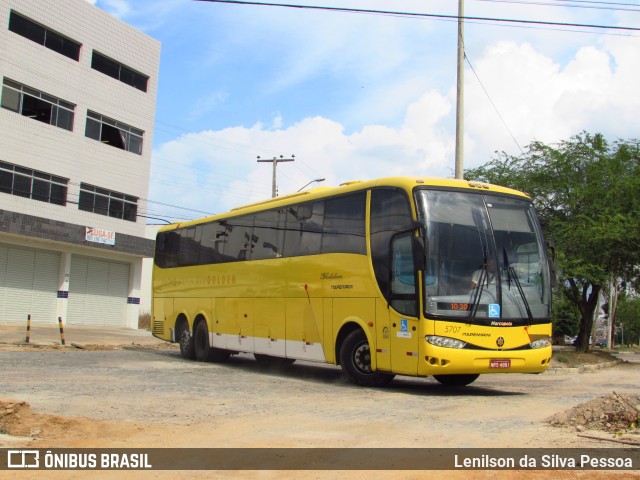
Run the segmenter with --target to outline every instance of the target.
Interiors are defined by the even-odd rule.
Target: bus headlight
[[[466,346],[466,342],[459,340],[447,337],[435,336],[425,336],[425,340],[429,343],[436,346],[440,347],[461,349]]]
[[[544,348],[552,345],[552,339],[549,337],[546,338],[544,338],[536,340],[530,343],[530,347],[533,349],[537,349]]]

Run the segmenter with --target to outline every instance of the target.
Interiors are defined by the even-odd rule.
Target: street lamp
[[[312,183],[321,182],[325,181],[325,178],[319,178],[311,181],[306,184],[298,190],[296,191],[298,192],[302,191],[304,189],[308,186],[312,184]]]

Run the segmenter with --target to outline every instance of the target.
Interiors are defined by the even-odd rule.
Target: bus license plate
[[[491,359],[490,362],[490,368],[500,369],[509,368],[510,368],[511,364],[511,363],[510,359]]]

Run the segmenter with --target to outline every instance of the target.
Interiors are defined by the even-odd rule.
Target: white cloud
[[[296,162],[278,165],[278,182],[280,194],[293,192],[314,178],[325,177],[327,186],[350,180],[392,175],[451,176],[453,170],[455,115],[455,23],[366,15],[354,15],[286,9],[161,0],[152,4],[138,0],[97,0],[105,8],[129,13],[127,19],[163,27],[163,72],[173,72],[160,81],[177,107],[158,109],[160,121],[184,125],[193,119],[200,130],[155,147],[151,198],[204,211],[219,212],[241,204],[267,198],[271,195],[271,165],[256,163],[256,158],[296,154]],[[511,28],[468,23],[466,41],[469,57],[486,90],[521,147],[535,140],[553,143],[585,130],[613,138],[637,136],[637,113],[640,103],[636,85],[640,74],[640,51],[635,38],[554,31],[538,28]],[[518,155],[519,150],[469,67],[465,71],[465,168],[486,163],[497,149]],[[468,7],[467,15],[539,19],[588,23],[615,22],[611,15],[592,11],[482,2]],[[396,10],[456,14],[451,3],[423,6],[408,2],[391,2]],[[388,9],[390,2],[352,1],[349,6]],[[175,52],[184,52],[183,69],[170,62]],[[187,33],[197,33],[195,42]]]
[[[238,205],[264,199],[270,197],[272,164],[258,163],[256,158],[258,154],[264,159],[295,153],[296,162],[278,164],[278,189],[280,194],[292,193],[313,179],[323,177],[330,186],[346,181],[397,175],[450,176],[447,161],[452,140],[439,124],[451,112],[450,100],[432,90],[409,107],[402,126],[397,129],[381,125],[368,125],[357,132],[347,135],[343,126],[336,122],[322,117],[311,117],[287,128],[272,130],[273,126],[281,125],[282,119],[276,116],[271,127],[257,124],[250,128],[237,127],[215,132],[191,134],[164,144],[154,152],[151,199],[171,198],[173,203],[208,212],[223,211]]]
[[[640,105],[640,98],[634,92],[640,70],[640,53],[629,41],[614,43],[609,47],[586,46],[578,49],[572,59],[564,66],[539,52],[529,44],[517,44],[513,42],[500,42],[487,49],[474,67],[497,108],[522,148],[535,139],[548,143],[566,139],[583,130],[603,133],[614,138],[637,136],[637,124],[634,119]],[[472,140],[466,153],[474,165],[485,163],[493,151],[502,149],[515,154],[519,153],[518,149],[475,78],[467,72],[465,104],[465,132]]]
[[[257,122],[253,127],[236,127],[190,134],[162,145],[155,152],[151,199],[170,198],[172,203],[210,212],[220,212],[238,205],[269,198],[271,191],[271,164],[257,164],[256,158],[295,154],[296,162],[278,165],[279,194],[292,193],[314,178],[325,177],[327,186],[346,181],[394,175],[451,176],[453,168],[454,87],[450,87],[448,96],[431,89],[412,102],[405,105],[403,119],[397,127],[374,123],[367,124],[352,132],[334,120],[313,115],[287,127],[280,113],[276,113],[267,126]],[[587,46],[576,51],[572,59],[564,65],[541,53],[528,43],[498,42],[488,47],[473,66],[522,148],[535,139],[547,142],[556,142],[584,130],[625,138],[637,135],[636,113],[640,105],[635,86],[640,74],[639,52],[630,42],[610,40],[599,47]],[[496,149],[518,154],[518,150],[475,78],[467,70],[465,104],[465,168],[477,166],[489,160]]]

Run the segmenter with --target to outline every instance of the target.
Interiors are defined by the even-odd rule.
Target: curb
[[[552,374],[561,374],[565,373],[569,374],[582,373],[588,373],[597,370],[606,368],[610,368],[622,363],[626,363],[622,360],[616,360],[614,361],[606,362],[598,364],[579,366],[581,367],[563,368],[551,368],[547,369],[544,373]]]

